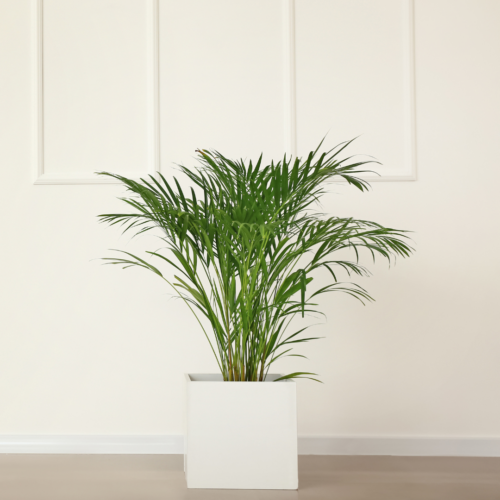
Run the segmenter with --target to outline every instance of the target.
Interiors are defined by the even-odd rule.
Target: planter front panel
[[[293,381],[273,382],[223,382],[221,376],[213,375],[187,375],[186,470],[188,488],[270,489],[298,489],[297,454],[296,386]]]

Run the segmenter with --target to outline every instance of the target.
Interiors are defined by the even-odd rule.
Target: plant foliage
[[[120,257],[106,258],[107,263],[143,267],[164,279],[186,303],[197,318],[210,344],[225,381],[264,381],[272,363],[284,356],[301,356],[290,353],[295,345],[318,338],[303,336],[307,326],[291,333],[287,328],[294,317],[316,312],[316,298],[325,293],[344,292],[363,302],[372,299],[359,285],[338,281],[339,269],[350,275],[367,276],[368,272],[359,262],[359,250],[365,248],[374,258],[378,256],[390,260],[396,256],[408,257],[412,250],[404,231],[384,227],[376,223],[352,218],[326,217],[314,209],[330,181],[342,179],[362,191],[368,190],[368,183],[357,176],[368,161],[354,161],[338,157],[350,140],[325,153],[318,153],[321,144],[304,159],[287,157],[267,165],[262,162],[262,156],[256,161],[231,160],[216,151],[198,150],[199,165],[194,169],[179,167],[194,185],[187,193],[175,179],[170,183],[160,174],[138,182],[113,173],[99,172],[122,182],[133,196],[120,199],[134,209],[133,213],[104,214],[99,216],[101,222],[123,225],[125,230],[139,234],[160,227],[166,247],[162,250],[146,252],[152,257],[147,259],[123,251]],[[327,286],[313,287],[313,273],[322,270],[330,277]],[[313,378],[314,372],[293,372],[281,378]],[[353,261],[335,258],[342,249],[352,249]],[[174,279],[170,279],[157,268],[164,263],[174,270]],[[213,337],[203,326],[207,319],[213,331]]]

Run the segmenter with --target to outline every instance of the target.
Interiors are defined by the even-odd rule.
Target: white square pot
[[[186,378],[185,469],[188,488],[251,489],[298,489],[296,390],[296,383],[290,380],[274,382],[280,375],[268,375],[266,382],[223,382],[222,375],[204,374],[186,374]]]

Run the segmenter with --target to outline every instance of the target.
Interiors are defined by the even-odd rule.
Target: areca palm
[[[366,290],[355,284],[338,281],[339,271],[364,277],[370,273],[359,263],[360,249],[367,249],[374,259],[378,256],[390,260],[397,256],[408,257],[411,252],[405,231],[388,228],[373,222],[349,218],[327,217],[314,209],[330,181],[342,179],[363,192],[369,188],[367,182],[358,177],[367,161],[353,161],[339,156],[350,141],[319,155],[319,147],[304,159],[284,156],[280,161],[264,164],[261,157],[256,161],[230,160],[217,151],[198,150],[199,165],[193,170],[180,165],[180,170],[193,184],[188,192],[182,189],[176,178],[171,183],[160,174],[138,182],[113,173],[101,172],[122,182],[133,196],[120,198],[135,211],[131,212],[99,215],[101,222],[123,225],[125,231],[134,231],[136,235],[159,227],[166,246],[161,250],[148,252],[148,259],[123,251],[119,257],[106,258],[107,263],[145,268],[165,280],[185,302],[197,318],[210,344],[224,379],[228,381],[264,381],[272,363],[284,356],[301,356],[290,352],[295,345],[317,338],[304,336],[307,326],[291,332],[288,327],[294,317],[317,312],[316,297],[333,292],[344,292],[363,302],[371,299]],[[314,272],[322,268],[329,275],[329,284],[313,287]],[[311,372],[293,372],[281,378],[315,378]],[[337,259],[338,251],[347,249],[353,252],[353,260]],[[160,263],[175,271],[173,279],[159,269]],[[212,331],[205,329],[207,322]]]

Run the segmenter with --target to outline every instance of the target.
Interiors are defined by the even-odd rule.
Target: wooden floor
[[[182,456],[174,455],[0,455],[0,500],[146,500],[160,499],[253,500],[307,500],[311,499],[356,500],[500,500],[500,458],[373,457],[299,456],[299,491],[187,490],[184,477]]]

